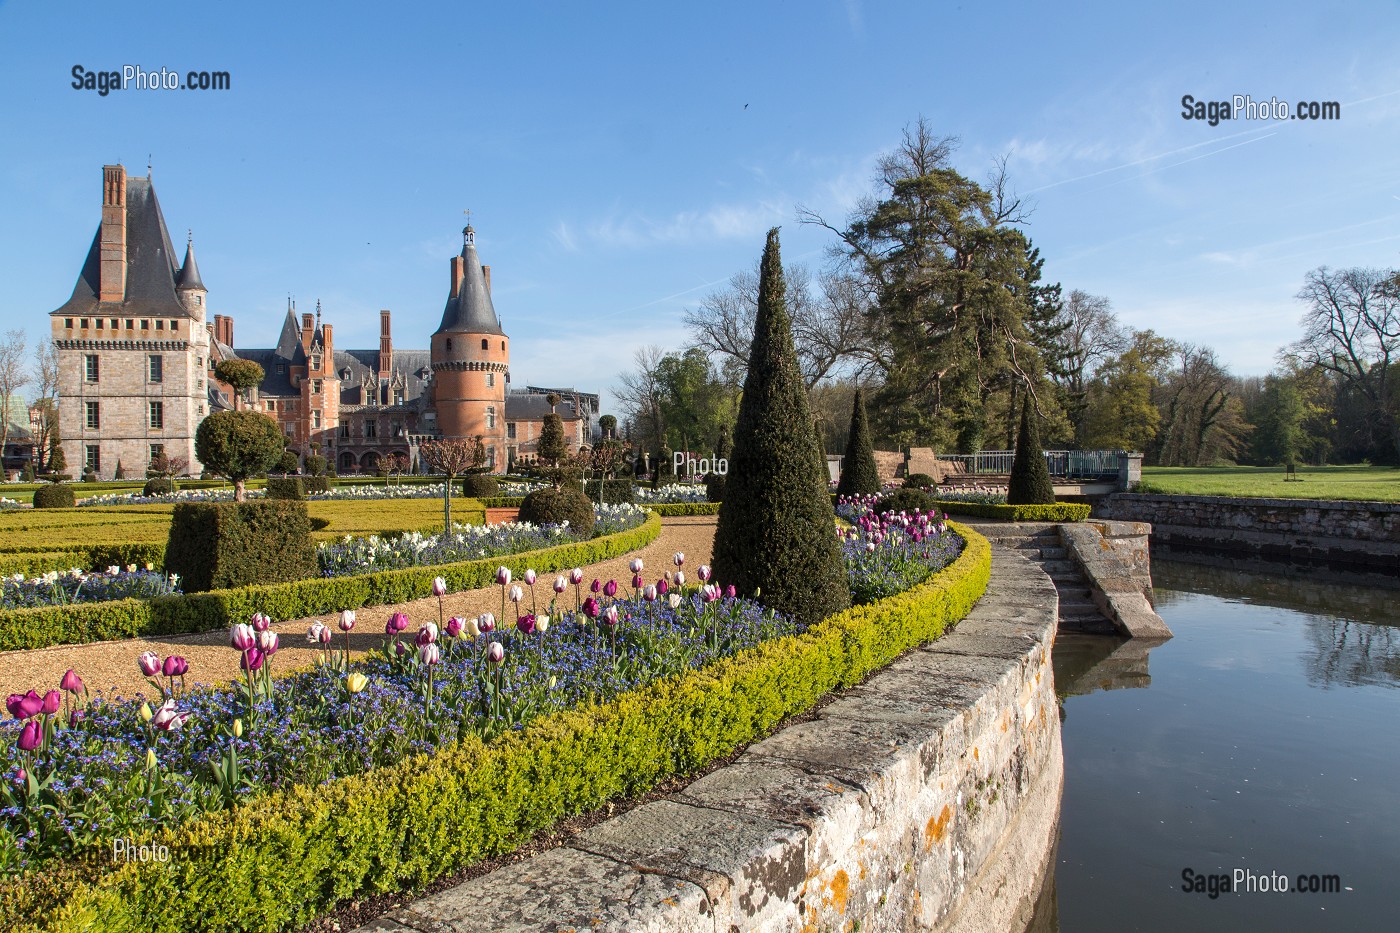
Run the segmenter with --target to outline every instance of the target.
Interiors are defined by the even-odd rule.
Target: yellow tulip
[[[357,672],[352,672],[345,679],[345,685],[348,691],[352,694],[357,694],[363,690],[367,685],[368,679],[363,673]]]
[[[149,703],[144,702],[138,712],[140,717],[143,722],[150,722],[154,714],[149,704]]]
[[[157,765],[156,755],[153,749],[148,749],[146,755],[146,767],[149,771],[155,769]]]
[[[235,718],[233,725],[233,734],[235,738],[240,738],[243,734],[243,724],[241,718]]]

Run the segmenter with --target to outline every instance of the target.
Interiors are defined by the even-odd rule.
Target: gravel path
[[[219,684],[241,676],[238,653],[228,646],[226,629],[213,632],[164,638],[143,638],[0,653],[0,696],[33,689],[41,693],[56,687],[67,668],[75,669],[91,692],[127,695],[151,691],[134,660],[148,649],[164,657],[175,653],[188,659],[190,668],[186,679],[191,684]],[[639,556],[645,561],[644,578],[653,583],[665,571],[674,569],[670,561],[676,550],[685,553],[687,578],[693,581],[695,569],[710,560],[717,519],[713,516],[663,517],[663,530],[655,542],[636,552],[585,567],[585,585],[594,578],[615,579],[623,586],[630,586],[629,560]],[[358,608],[357,625],[351,637],[352,651],[361,652],[377,648],[382,644],[384,623],[393,612],[402,610],[411,618],[410,635],[420,622],[438,621],[438,602],[431,597],[391,606]],[[282,672],[313,663],[315,655],[304,635],[314,618],[335,618],[322,616],[273,623],[273,629],[280,634],[280,649],[273,660],[275,671]],[[443,600],[446,616],[478,614],[485,611],[501,613],[501,588],[494,586],[450,594]],[[553,573],[538,580],[534,589],[542,607],[552,596]],[[564,605],[573,606],[573,593],[565,593]],[[343,645],[343,635],[336,631],[336,646]]]

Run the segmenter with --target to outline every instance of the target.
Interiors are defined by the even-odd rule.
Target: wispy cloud
[[[592,244],[611,249],[641,249],[659,245],[686,244],[757,236],[770,227],[790,217],[792,209],[789,203],[775,199],[765,199],[749,203],[718,204],[702,210],[683,211],[662,219],[655,219],[638,212],[618,214],[576,230],[561,220],[551,232],[556,242],[567,250],[578,251]]]
[[[561,219],[550,233],[552,237],[557,244],[567,251],[572,252],[579,252],[579,247],[576,239],[568,224]]]

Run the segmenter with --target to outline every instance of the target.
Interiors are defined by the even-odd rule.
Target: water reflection
[[[1151,674],[1147,648],[1119,639],[1061,635],[1054,646],[1056,688],[1062,702],[1066,776],[1058,853],[1029,930],[1037,933],[1118,931],[1393,930],[1400,911],[1400,888],[1393,875],[1400,856],[1394,777],[1400,769],[1396,724],[1400,716],[1400,595],[1396,591],[1300,579],[1285,567],[1269,575],[1165,560],[1154,554],[1155,605],[1177,637],[1151,647]],[[1184,868],[1200,873],[1231,872],[1336,873],[1346,889],[1331,896],[1199,895],[1181,890]]]

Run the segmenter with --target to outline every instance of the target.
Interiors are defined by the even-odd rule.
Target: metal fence
[[[1071,478],[1117,477],[1122,452],[1115,450],[1049,450],[1043,452],[1051,476]],[[982,451],[972,454],[936,454],[938,460],[959,462],[963,464],[964,472],[971,475],[1007,474],[1011,472],[1015,451]]]

